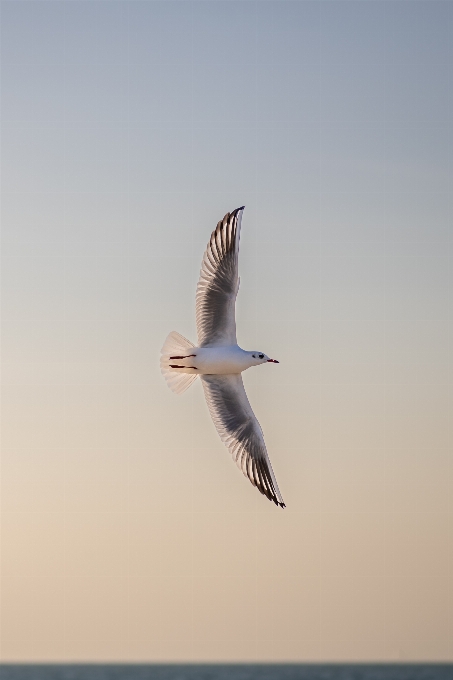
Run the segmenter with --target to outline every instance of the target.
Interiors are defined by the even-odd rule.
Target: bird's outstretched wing
[[[227,447],[240,468],[258,490],[278,506],[285,507],[267,452],[262,431],[248,400],[240,374],[218,375],[201,375],[207,404],[212,418],[220,437]]]
[[[238,268],[238,256],[241,220],[244,206],[226,214],[212,233],[203,257],[196,297],[196,317],[198,337],[198,346],[207,347],[236,344],[235,302],[239,285]]]

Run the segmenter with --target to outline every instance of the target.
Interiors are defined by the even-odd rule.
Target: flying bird
[[[285,508],[266,448],[262,430],[246,395],[241,373],[248,368],[266,363],[280,363],[259,351],[245,351],[238,346],[236,334],[235,303],[239,287],[238,262],[240,231],[244,206],[224,216],[212,233],[203,257],[196,295],[196,318],[198,338],[198,347],[173,330],[167,337],[161,351],[161,370],[171,390],[178,394],[182,393],[200,376],[209,410],[218,434],[229,450],[238,466],[259,491],[278,506]]]

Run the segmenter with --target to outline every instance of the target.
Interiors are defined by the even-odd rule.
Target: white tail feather
[[[161,354],[166,354],[170,355],[173,354],[181,353],[188,349],[192,348],[196,346],[183,336],[173,330],[167,337],[161,350]]]
[[[173,330],[167,337],[161,350],[161,359],[160,361],[161,371],[170,389],[177,394],[181,394],[188,389],[197,377],[197,373],[186,373],[179,370],[170,368],[170,356],[176,354],[183,354],[189,349],[193,348],[194,344],[178,333]]]

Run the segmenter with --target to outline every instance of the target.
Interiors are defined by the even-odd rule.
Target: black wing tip
[[[255,463],[259,479],[249,477],[250,480],[266,498],[278,506],[278,507],[285,508],[286,506],[283,499],[280,501],[281,496],[277,493],[268,469],[266,462],[257,460]]]
[[[233,210],[231,213],[226,213],[222,219],[218,223],[216,228],[213,232],[211,236],[213,236],[216,232],[216,231],[224,229],[228,225],[229,221],[237,217],[245,208],[245,206],[243,206]]]

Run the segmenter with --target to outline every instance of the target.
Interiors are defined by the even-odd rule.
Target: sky
[[[156,1],[2,0],[2,288],[1,657],[3,661],[453,661],[453,455],[451,446],[452,314],[452,167],[453,3],[448,1]],[[172,329],[196,342],[195,293],[203,251],[213,228],[225,213],[244,204],[237,317],[239,345],[274,356],[281,364],[249,369],[243,376],[248,395],[262,428],[287,509],[276,509],[245,480],[215,432],[198,381],[180,398],[169,391],[159,371],[159,350]]]

